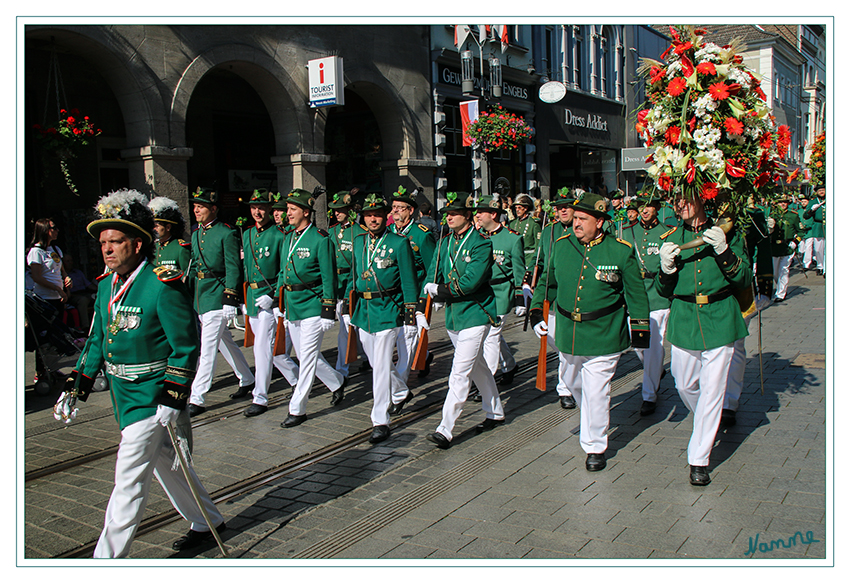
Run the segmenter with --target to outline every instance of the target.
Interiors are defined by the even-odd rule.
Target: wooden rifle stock
[[[286,351],[286,342],[285,338],[286,334],[284,319],[280,317],[277,322],[273,352],[273,356],[284,354]],[[281,288],[279,299],[279,309],[282,313],[284,309],[284,302],[283,289]]]
[[[525,300],[526,313],[525,315],[523,327],[523,332],[526,332],[528,327],[530,314],[530,300]],[[533,290],[536,285],[538,276],[539,265],[536,263],[532,274],[532,278],[530,284],[530,285]]]
[[[422,328],[416,351],[412,363],[411,370],[421,371],[425,369],[428,349],[428,330]],[[424,315],[427,321],[430,325],[432,310],[432,299],[429,295],[426,300]]]
[[[253,346],[254,342],[254,335],[250,325],[248,314],[244,314],[245,332],[243,346],[245,347],[249,347]],[[247,282],[243,282],[243,297],[247,302],[247,292],[248,286]]]
[[[547,344],[547,336],[543,336],[540,340],[541,341],[538,358],[536,384],[536,388],[542,391],[546,392]],[[543,322],[548,324],[549,306],[549,301],[545,299],[543,306]]]
[[[348,324],[348,334],[345,359],[345,363],[348,364],[358,359],[357,349],[357,339],[354,325]],[[355,309],[356,294],[353,289],[349,293],[349,316],[353,317]]]

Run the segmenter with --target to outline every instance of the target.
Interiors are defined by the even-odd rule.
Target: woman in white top
[[[70,285],[70,280],[65,271],[62,261],[62,251],[53,244],[58,239],[58,229],[52,219],[43,218],[36,221],[30,250],[27,255],[27,262],[34,285],[33,291],[40,297],[47,301],[61,312],[64,308],[64,303],[68,298],[68,294],[64,289]]]

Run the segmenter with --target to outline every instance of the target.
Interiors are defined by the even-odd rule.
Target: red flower
[[[710,62],[704,62],[697,65],[696,70],[699,74],[706,75],[716,75],[716,70],[714,64]]]
[[[787,155],[791,139],[790,127],[786,125],[781,125],[777,130],[777,153],[781,159]]]
[[[675,97],[681,94],[685,90],[686,86],[686,80],[681,77],[677,77],[670,81],[667,87],[667,93],[672,96]]]
[[[718,82],[709,86],[708,92],[714,99],[719,100],[724,100],[729,97],[728,86],[723,82]]]
[[[650,112],[650,110],[648,109],[644,109],[640,111],[639,111],[637,116],[638,122],[643,123],[645,122],[647,116]]]
[[[666,173],[662,172],[658,179],[658,184],[661,189],[665,191],[669,191],[672,186],[672,179]]]
[[[770,178],[770,172],[764,172],[760,174],[753,182],[755,188],[758,189],[762,187]]]
[[[680,62],[682,67],[683,73],[686,78],[690,77],[694,72],[694,67],[690,60],[689,60],[687,56],[682,56]]]
[[[799,174],[801,169],[797,168],[787,177],[786,182],[790,184]]]
[[[726,173],[730,176],[734,178],[739,178],[745,176],[746,172],[744,168],[740,165],[736,165],[731,161],[727,159],[726,166]]]
[[[742,123],[733,117],[727,117],[725,121],[725,126],[727,134],[734,135],[740,135],[743,133],[744,127]]]
[[[67,119],[67,122],[70,124],[74,124],[76,121],[74,117],[70,117],[70,115]]]
[[[693,44],[689,41],[684,43],[678,44],[674,50],[677,55],[683,55],[685,52],[693,47]]]
[[[686,168],[686,180],[689,184],[693,182],[696,176],[696,167],[692,159],[689,159]]]
[[[773,142],[773,137],[771,133],[766,132],[761,136],[759,146],[766,150],[770,148]]]
[[[681,130],[678,126],[669,126],[665,133],[665,140],[669,145],[673,145],[678,144],[679,140],[680,140]]]
[[[690,132],[693,132],[695,128],[696,122],[696,118],[695,116],[690,118],[687,125]]]
[[[704,200],[709,200],[715,198],[719,192],[718,183],[711,182],[707,182],[703,184],[701,192],[701,198]]]
[[[661,68],[653,65],[650,69],[650,81],[652,85],[656,83],[663,80],[666,74],[665,70]]]
[[[730,95],[737,95],[741,89],[742,88],[740,84],[736,83],[731,83],[733,84],[728,85],[728,88]]]

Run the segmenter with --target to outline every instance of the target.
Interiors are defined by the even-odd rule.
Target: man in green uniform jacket
[[[525,262],[526,266],[533,265],[537,249],[541,236],[541,227],[534,219],[532,215],[534,208],[534,200],[528,193],[520,193],[517,196],[511,208],[516,218],[508,224],[510,229],[516,232],[522,237]]]
[[[215,369],[218,351],[222,354],[239,379],[239,391],[249,392],[253,390],[254,378],[246,359],[232,337],[227,325],[230,320],[236,317],[241,298],[242,266],[238,233],[229,225],[218,220],[218,192],[199,187],[190,198],[198,225],[192,236],[192,263],[187,277],[196,280],[194,284],[194,306],[201,323],[201,340],[200,359],[189,402],[189,415],[193,417],[205,411],[205,394],[209,391]]]
[[[512,383],[518,367],[511,351],[502,335],[504,317],[513,310],[518,317],[525,316],[526,308],[522,291],[522,284],[526,270],[522,240],[519,234],[502,225],[499,219],[502,212],[498,199],[491,196],[481,198],[478,202],[476,209],[482,236],[490,240],[493,247],[493,265],[490,282],[496,299],[496,315],[500,317],[501,323],[492,326],[485,340],[483,351],[485,361],[494,375],[501,369],[503,374],[499,384],[508,386]]]
[[[337,406],[343,401],[346,378],[330,366],[321,354],[322,336],[335,324],[336,304],[336,271],[333,244],[326,232],[316,227],[311,219],[314,202],[313,194],[302,189],[295,189],[287,195],[287,216],[292,229],[286,234],[283,246],[284,258],[278,281],[284,300],[284,315],[288,320],[288,326],[300,367],[298,380],[289,403],[289,414],[282,423],[281,427],[294,427],[307,420],[306,408],[310,390],[318,370],[321,369],[327,386],[332,391],[331,406]]]
[[[406,337],[416,337],[415,312],[419,290],[416,280],[416,268],[412,249],[406,238],[389,231],[386,224],[390,208],[384,199],[375,194],[370,194],[364,200],[362,212],[368,232],[357,236],[354,242],[352,257],[355,276],[349,281],[346,293],[354,291],[355,310],[351,320],[352,326],[356,328],[360,341],[372,367],[372,381],[373,403],[371,414],[373,429],[369,442],[377,443],[389,438],[390,413],[397,404],[399,413],[404,402],[392,403],[393,394],[409,394],[398,369],[392,362],[395,345],[400,329]]]
[[[190,267],[191,261],[191,243],[183,239],[185,232],[185,221],[179,209],[177,202],[167,197],[153,197],[148,204],[154,216],[154,233],[156,240],[154,263],[156,267],[161,267],[159,274],[182,272],[184,283],[190,286],[195,282],[185,277]]]
[[[531,306],[531,320],[538,338],[548,334],[548,325],[543,316],[544,301],[554,298],[553,309],[557,311],[556,342],[566,361],[565,381],[571,393],[576,396],[581,411],[580,443],[587,456],[585,469],[598,472],[606,467],[607,431],[610,419],[610,385],[621,353],[632,344],[637,348],[647,348],[649,340],[649,306],[636,258],[630,244],[606,234],[603,229],[604,221],[610,218],[604,198],[596,194],[582,193],[574,202],[573,233],[567,233],[555,242],[548,270],[535,290]]]
[[[825,262],[825,229],[826,207],[826,189],[823,187],[817,189],[816,195],[808,204],[803,214],[804,218],[811,219],[812,223],[809,233],[810,238],[812,238],[812,253],[817,266],[817,271],[818,275],[825,276],[826,263]]]
[[[122,433],[115,468],[115,484],[107,507],[104,527],[94,553],[94,558],[113,558],[126,557],[143,515],[152,477],[156,476],[174,506],[192,525],[189,533],[174,543],[174,550],[188,550],[211,537],[210,528],[225,529],[223,519],[190,466],[189,473],[199,491],[199,497],[213,524],[207,524],[182,471],[172,471],[172,458],[160,450],[167,441],[166,426],[183,415],[198,356],[198,338],[195,326],[186,325],[194,319],[189,296],[179,277],[158,278],[153,268],[153,216],[143,195],[133,190],[120,190],[102,198],[96,207],[100,217],[88,225],[87,231],[99,241],[108,272],[100,276],[91,333],[54,411],[57,418],[67,422],[75,416],[74,401],[87,399],[99,370],[103,367],[110,382],[113,411]]]
[[[659,222],[658,215],[661,201],[657,198],[649,196],[639,198],[633,201],[640,213],[640,220],[623,228],[623,239],[631,244],[638,262],[650,308],[650,347],[645,350],[636,350],[643,364],[644,370],[642,385],[642,403],[639,415],[645,416],[653,413],[656,408],[658,387],[663,373],[664,352],[663,343],[669,317],[670,299],[662,296],[656,291],[655,280],[660,270],[659,250],[665,236],[670,230]]]
[[[446,306],[445,320],[447,332],[454,348],[452,366],[448,381],[449,387],[442,413],[442,420],[435,433],[427,438],[442,449],[450,448],[454,426],[461,412],[473,382],[482,394],[482,406],[487,418],[476,428],[480,431],[490,430],[504,422],[504,413],[495,380],[483,356],[483,346],[490,327],[499,323],[495,296],[489,282],[492,276],[493,254],[492,243],[481,235],[472,225],[472,210],[475,205],[473,197],[467,193],[448,192],[447,196],[448,204],[442,209],[452,233],[441,240],[433,261],[428,270],[428,280],[423,289],[417,316],[417,326],[428,329],[424,315],[425,295],[430,296],[436,307],[444,302]]]
[[[798,214],[788,208],[790,201],[789,197],[776,201],[778,207],[770,214],[774,224],[771,228],[771,254],[773,258],[774,288],[775,287],[773,300],[776,304],[784,301],[786,295],[791,261],[796,250],[797,245],[802,239],[801,219]]]
[[[391,210],[394,222],[389,227],[391,232],[408,238],[413,251],[416,268],[417,285],[421,289],[426,280],[426,271],[433,258],[436,247],[436,235],[424,225],[413,219],[417,206],[416,191],[409,195],[404,187],[400,186],[392,196],[391,201]],[[404,332],[400,331],[397,339],[398,369],[405,386],[403,393],[393,393],[393,400],[395,404],[407,402],[412,396],[406,387],[411,365],[418,342],[418,332],[416,337],[405,337]],[[430,372],[430,366],[434,356],[429,351],[426,356],[425,367],[417,374],[421,378],[427,377]]]
[[[752,284],[752,272],[740,234],[734,229],[727,234],[708,217],[701,199],[676,199],[677,212],[684,223],[667,235],[659,253],[661,269],[656,285],[661,296],[672,299],[667,335],[671,346],[671,370],[679,393],[687,408],[694,413],[693,431],[688,447],[691,485],[702,485],[710,483],[708,467],[709,458],[719,425],[723,400],[735,341],[746,336],[748,332],[735,293]],[[683,250],[680,246],[700,236],[707,246]]]

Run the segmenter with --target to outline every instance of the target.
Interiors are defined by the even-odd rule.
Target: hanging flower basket
[[[101,130],[96,128],[88,116],[84,116],[76,109],[66,110],[61,108],[59,121],[54,126],[42,126],[38,123],[33,126],[37,143],[44,153],[58,157],[61,171],[68,186],[74,194],[79,194],[70,176],[69,161],[76,157],[81,149],[91,144],[94,138],[101,134]]]
[[[698,197],[724,209],[724,214],[742,224],[747,222],[746,208],[755,194],[771,198],[786,171],[780,161],[788,152],[791,136],[788,126],[776,127],[757,75],[744,66],[740,52],[744,47],[737,39],[722,47],[703,39],[707,31],[690,26],[671,27],[672,44],[661,56],[662,60],[644,59],[638,71],[646,80],[647,104],[637,115],[636,130],[652,153],[647,161],[652,164],[647,172],[654,180],[657,189],[693,200]]]
[[[812,151],[808,165],[811,172],[811,177],[810,182],[813,188],[826,187],[826,164],[825,151],[826,147],[825,132],[821,132],[816,138],[813,146]]]
[[[485,152],[489,152],[501,150],[517,150],[521,146],[527,143],[535,131],[527,124],[523,118],[509,112],[500,106],[495,105],[487,112],[482,114],[466,128],[466,135],[473,143],[473,147],[480,147]]]

